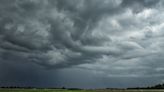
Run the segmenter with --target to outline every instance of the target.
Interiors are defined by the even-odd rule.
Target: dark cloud
[[[21,51],[28,56],[30,61],[32,59],[32,60],[43,65],[48,65],[56,67],[63,66],[70,66],[86,62],[87,60],[92,62],[92,58],[100,57],[101,53],[104,54],[110,54],[115,52],[109,52],[113,50],[106,51],[104,47],[98,47],[100,50],[96,51],[97,47],[96,47],[88,46],[92,41],[92,45],[97,44],[101,45],[101,41],[105,40],[108,41],[108,37],[103,37],[96,38],[98,37],[91,36],[93,28],[96,23],[102,16],[108,12],[112,12],[112,14],[119,11],[114,11],[121,3],[121,1],[106,1],[102,2],[98,1],[88,1],[90,2],[84,1],[78,2],[73,0],[68,2],[63,0],[61,1],[29,1],[26,0],[22,1],[16,1],[9,5],[2,7],[8,9],[8,11],[2,10],[4,16],[1,17],[1,23],[3,23],[1,28],[2,34],[2,41],[3,45],[1,47],[4,49],[11,49],[19,52]],[[112,5],[108,8],[109,3]],[[93,41],[97,39],[99,42]],[[68,55],[68,53],[72,53],[72,55]],[[16,10],[12,11],[13,7]],[[77,59],[80,62],[76,63]],[[50,53],[52,55],[47,55]],[[99,7],[95,6],[99,5]],[[66,63],[60,63],[64,62]]]
[[[163,21],[163,0],[106,0],[101,1],[97,0],[48,0],[1,0],[0,3],[0,62],[2,66],[9,66],[7,67],[2,67],[1,70],[13,70],[8,74],[2,73],[1,80],[6,79],[15,80],[23,78],[23,79],[19,81],[39,79],[37,84],[30,81],[29,86],[30,84],[43,85],[39,81],[44,78],[46,78],[45,75],[59,76],[57,72],[62,72],[61,77],[66,75],[67,68],[71,71],[86,71],[80,74],[87,74],[91,75],[98,74],[100,78],[94,78],[102,80],[102,76],[107,76],[107,80],[114,77],[120,78],[119,80],[129,77],[138,80],[144,80],[149,77],[155,78],[152,82],[153,83],[157,82],[156,77],[160,77],[158,81],[163,81],[162,74],[164,69],[162,68],[164,64],[162,62],[164,58],[162,58],[163,54],[163,31],[164,26]],[[29,67],[33,67],[28,71],[37,70],[33,72],[27,72]],[[103,87],[107,84],[103,85],[94,85],[97,87]],[[61,85],[68,82],[60,81]],[[123,84],[116,85],[112,82],[116,86],[120,86]],[[22,72],[18,70],[22,68]],[[53,69],[56,73],[52,73]],[[67,77],[62,78],[67,80]],[[130,85],[128,82],[126,86]],[[68,84],[69,86],[75,84]],[[140,84],[139,82],[134,85]],[[71,81],[75,81],[72,78]],[[58,84],[52,84],[57,86]],[[143,85],[147,85],[144,82]],[[29,74],[30,76],[26,78]]]

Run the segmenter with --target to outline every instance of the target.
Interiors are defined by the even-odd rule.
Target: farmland
[[[59,89],[0,89],[0,92],[164,92],[164,90],[153,90],[155,89],[151,90],[112,90],[108,89],[107,91],[107,89],[101,90],[73,90]]]

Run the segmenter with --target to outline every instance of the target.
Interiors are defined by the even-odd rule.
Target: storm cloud
[[[37,77],[45,78],[40,76],[44,70],[44,75],[49,75],[56,76],[59,71],[64,71],[64,73],[69,70],[76,71],[79,69],[86,72],[81,74],[88,74],[100,76],[106,76],[104,80],[112,78],[118,78],[118,80],[122,80],[124,78],[138,78],[144,80],[144,78],[148,78],[157,79],[157,82],[163,82],[164,62],[163,54],[164,48],[164,33],[163,31],[164,27],[163,18],[164,14],[163,11],[164,7],[163,6],[164,2],[161,0],[0,0],[0,60],[1,66],[8,66],[8,71],[12,69],[11,67],[14,66],[15,71],[12,71],[8,74],[3,74],[6,72],[2,72],[0,79],[3,80],[2,76],[7,75],[5,76],[16,76],[12,72],[23,69],[21,72],[23,76],[27,70],[28,71],[28,67],[37,71],[26,73],[32,74],[30,79],[36,79],[36,73],[37,72]],[[7,69],[6,67],[1,67],[0,69],[3,70]],[[98,85],[95,87],[105,87],[102,85]],[[56,71],[55,75],[52,74],[52,71]],[[134,85],[138,85],[135,81]],[[119,87],[122,85],[114,85]],[[105,86],[109,84],[106,82]],[[9,77],[5,79],[10,79]]]

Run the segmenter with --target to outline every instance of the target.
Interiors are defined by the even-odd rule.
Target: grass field
[[[0,92],[164,92],[164,90],[70,90],[56,89],[0,89]]]

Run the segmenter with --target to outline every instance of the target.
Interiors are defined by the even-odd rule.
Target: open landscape
[[[74,90],[60,89],[0,89],[0,92],[164,92],[164,90],[163,89],[159,89],[145,90],[118,90],[120,89],[116,90],[106,89],[102,90],[104,89],[100,90],[99,89],[95,90],[97,89],[93,90]]]
[[[15,87],[17,86],[13,87],[14,86],[2,87],[0,88],[0,92],[164,92],[164,84],[158,84],[156,85],[147,87],[143,87],[129,88],[121,88],[123,89],[119,88],[111,88],[95,89],[88,89],[72,88],[64,88],[66,87],[58,88],[43,88],[27,87]]]
[[[164,0],[0,0],[0,92],[164,92]]]

